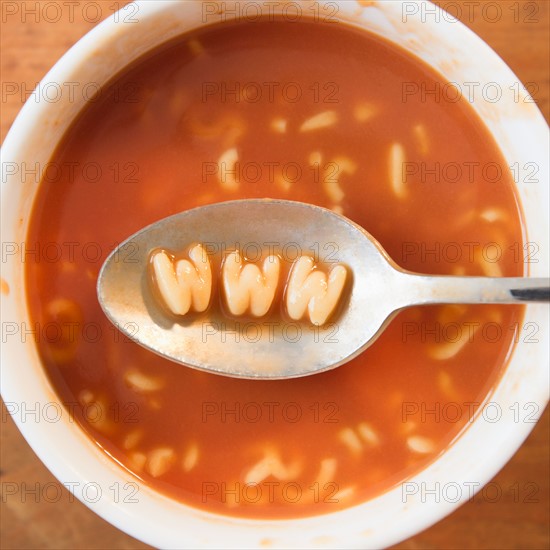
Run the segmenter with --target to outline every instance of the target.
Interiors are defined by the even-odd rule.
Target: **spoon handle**
[[[507,303],[530,302],[550,302],[550,278],[514,278],[436,276],[427,276],[412,274],[411,289],[414,295],[409,297],[410,301],[417,304],[458,303]]]

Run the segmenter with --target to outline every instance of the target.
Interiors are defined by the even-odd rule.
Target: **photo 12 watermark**
[[[35,82],[33,86],[26,82],[4,81],[1,84],[1,99],[3,104],[13,99],[18,99],[22,103],[28,102],[56,104],[62,102],[66,104],[96,103],[101,100],[108,101],[115,104],[140,102],[140,89],[138,83],[134,82],[116,83],[112,84],[107,87],[97,82],[92,81],[88,82],[70,81],[59,82],[51,81],[45,81]]]
[[[439,401],[432,402],[420,401],[403,401],[402,406],[402,423],[419,422],[423,424],[435,424],[444,423],[453,424],[466,421],[471,424],[478,418],[489,424],[494,424],[502,421],[516,423],[535,424],[542,412],[538,404],[534,402],[521,403],[517,401],[505,407],[494,400],[486,403],[471,401],[460,402],[454,401],[443,402]]]
[[[338,254],[341,249],[339,244],[333,241],[325,242],[313,241],[300,243],[293,241],[258,241],[245,240],[241,241],[221,242],[205,241],[201,243],[202,249],[207,256],[217,256],[223,259],[231,252],[239,251],[242,258],[249,262],[258,262],[267,257],[278,256],[283,262],[292,263],[304,256],[312,257],[315,261],[330,264],[339,262]]]
[[[215,0],[202,0],[202,23],[226,22],[231,21],[250,23],[262,20],[271,22],[280,21],[294,23],[304,20],[325,23],[339,23],[340,5],[336,2],[325,1],[321,2],[304,2],[296,0],[237,0],[229,0],[225,1]]]
[[[401,7],[401,19],[404,23],[411,21],[426,23],[456,23],[460,21],[467,24],[472,24],[478,22],[491,23],[495,24],[507,20],[516,23],[540,23],[540,7],[536,2],[527,0],[506,0],[502,1],[486,0],[471,0],[467,1],[439,0],[433,2],[419,2],[415,0],[405,0]]]
[[[272,504],[276,503],[295,504],[336,504],[340,503],[339,494],[339,485],[334,482],[304,484],[293,481],[286,482],[274,481],[269,481],[242,483],[238,482],[230,483],[226,482],[204,481],[202,485],[201,503],[219,502],[229,505],[254,504]]]
[[[405,482],[401,484],[402,502],[441,503],[449,503],[454,504],[462,501],[469,502],[478,502],[496,503],[504,500],[509,502],[527,504],[536,504],[540,502],[540,485],[534,482],[521,483],[517,482],[510,485],[505,485],[493,481],[483,486],[480,482],[469,481],[457,482],[450,481],[445,483],[437,482]]]
[[[256,424],[261,422],[270,424],[279,423],[295,424],[300,423],[327,424],[335,424],[340,422],[338,414],[341,407],[335,402],[314,402],[300,403],[293,401],[204,401],[202,405],[201,417],[203,423],[219,423],[223,424],[236,423],[247,423]]]
[[[435,241],[431,242],[419,241],[404,241],[401,246],[400,261],[407,262],[414,260],[423,263],[430,263],[459,264],[465,269],[474,265],[495,264],[505,261],[515,264],[535,264],[539,262],[540,246],[537,242],[533,241],[522,243],[517,241],[503,245],[493,241],[488,242],[474,241]]]
[[[452,161],[445,162],[433,161],[406,161],[401,164],[401,181],[405,184],[432,184],[436,183],[451,184],[475,184],[481,182],[493,184],[508,182],[507,176],[511,174],[515,184],[535,184],[539,183],[540,166],[535,162],[530,161],[521,163],[517,162],[507,165],[492,161],[482,163],[478,161],[464,161],[460,162]]]
[[[56,401],[46,402],[20,402],[6,401],[2,410],[2,423],[7,422],[10,417],[22,424],[30,423],[37,424],[55,424],[61,422],[67,422],[71,424],[84,420],[89,424],[100,426],[106,423],[128,425],[139,423],[140,404],[133,401],[116,401],[107,403],[95,398],[94,394],[84,391],[81,395],[80,401],[66,401],[62,403]]]
[[[355,174],[358,166],[350,159],[344,156],[320,162],[321,154],[314,151],[310,156],[309,162],[289,159],[283,162],[276,160],[266,160],[260,161],[248,160],[242,161],[235,147],[228,149],[216,160],[206,161],[202,163],[201,175],[203,184],[220,184],[223,190],[232,192],[238,190],[242,184],[246,185],[262,183],[269,186],[274,185],[286,192],[298,183],[311,184],[323,184],[330,199],[337,203],[341,201],[343,193],[339,185],[341,177]],[[413,171],[406,162],[401,167],[401,177],[404,182],[412,175]],[[320,124],[327,122],[334,123],[329,112],[321,113],[329,118],[323,120],[317,119]],[[286,125],[286,120],[280,119],[273,122]]]
[[[241,103],[284,104],[308,103],[313,104],[336,104],[340,102],[339,96],[340,88],[339,83],[332,81],[322,82],[316,81],[306,85],[292,81],[285,82],[273,81],[264,81],[260,82],[252,81],[243,82],[237,81],[209,81],[202,83],[202,90],[201,97],[203,103],[226,103],[237,104]]]
[[[82,482],[73,481],[53,482],[25,482],[3,481],[0,484],[0,497],[3,505],[13,500],[23,504],[36,503],[56,504],[66,499],[69,503],[73,503],[77,497],[86,504],[97,504],[101,502],[111,502],[117,504],[138,504],[140,487],[136,482],[115,482],[107,486],[103,486],[99,483],[94,481]]]
[[[441,322],[403,321],[401,327],[401,341],[405,343],[410,342],[433,343],[467,344],[477,342],[481,342],[494,344],[509,341],[511,336],[514,343],[539,344],[540,326],[535,322],[527,322],[523,323],[515,322],[507,325],[493,321],[479,322],[481,321],[458,321]]]
[[[229,343],[246,345],[251,344],[256,344],[261,341],[265,344],[271,344],[275,347],[281,343],[299,345],[304,341],[309,343],[335,345],[340,343],[340,326],[336,323],[327,323],[323,325],[309,324],[302,322],[295,322],[274,320],[258,321],[231,321],[225,322],[210,321],[201,323],[201,342],[205,344],[218,342],[224,344]]]
[[[81,162],[77,161],[65,161],[61,162],[51,161],[45,163],[35,162],[18,162],[8,161],[2,163],[1,180],[3,184],[10,182],[24,184],[38,184],[42,182],[46,184],[64,183],[75,184],[136,184],[140,182],[140,167],[138,163],[133,161],[123,162],[116,161],[108,164],[103,164],[96,161]]]
[[[129,321],[121,325],[117,322],[101,323],[94,321],[81,321],[81,314],[79,309],[72,309],[72,301],[69,308],[55,310],[51,320],[43,322],[21,321],[2,321],[1,328],[1,340],[3,344],[10,342],[44,344],[51,357],[63,363],[76,357],[76,349],[81,343],[92,344],[97,344],[101,342],[122,343],[132,343],[139,333],[139,326],[137,322]],[[60,320],[55,317],[58,315],[65,320]]]
[[[115,242],[107,244],[96,241],[74,241],[42,241],[2,242],[1,249],[1,264],[16,261],[21,263],[50,264],[64,263],[78,265],[90,264],[99,267],[110,253],[114,252],[113,261],[117,263],[126,263],[131,264],[140,262],[138,256],[140,248],[138,243],[131,241],[124,243]]]
[[[524,84],[520,82],[515,82],[511,85],[503,86],[500,82],[494,81],[483,82],[479,81],[470,81],[460,82],[454,81],[443,83],[432,81],[403,81],[402,86],[402,103],[449,103],[453,104],[465,100],[472,103],[483,101],[490,104],[494,104],[505,101],[521,104],[537,103],[535,98],[539,91],[539,85],[535,82],[528,82]]]
[[[13,1],[5,0],[0,3],[1,9],[1,20],[3,24],[13,22],[45,24],[56,24],[62,21],[69,23],[85,22],[95,24],[112,15],[114,23],[121,24],[139,24],[139,16],[140,6],[134,2],[101,1],[59,0],[33,0]]]

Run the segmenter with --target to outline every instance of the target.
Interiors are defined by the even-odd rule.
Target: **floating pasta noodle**
[[[275,117],[271,122],[270,126],[272,130],[276,133],[278,133],[283,134],[287,132],[288,122],[288,120],[281,117]]]
[[[331,502],[340,502],[343,500],[347,500],[355,494],[356,490],[356,486],[348,486],[341,489],[334,494],[331,498]]]
[[[162,410],[163,406],[162,400],[157,397],[149,397],[146,401],[147,406],[152,410],[156,410],[158,411]]]
[[[460,331],[458,334],[457,338],[452,341],[437,343],[428,348],[428,355],[433,359],[442,360],[440,361],[448,360],[459,354],[474,337],[476,331],[479,329],[480,323],[470,323],[465,327],[458,327]]]
[[[255,464],[247,472],[244,477],[245,484],[259,484],[271,477],[281,481],[288,481],[295,478],[300,475],[302,468],[299,462],[294,462],[287,466],[282,461],[278,453],[272,450],[266,450],[262,459]]]
[[[447,304],[439,306],[437,317],[438,322],[444,325],[450,323],[457,322],[458,319],[462,319],[468,311],[468,306],[464,304]]]
[[[363,444],[360,439],[356,432],[352,428],[348,427],[343,429],[339,432],[338,436],[340,440],[349,450],[354,456],[360,455],[363,451]]]
[[[86,389],[80,392],[78,396],[78,399],[81,405],[88,405],[93,402],[94,398],[94,395],[90,390]]]
[[[357,425],[355,429],[348,427],[341,430],[338,435],[340,440],[349,450],[353,455],[357,456],[363,453],[365,446],[372,447],[378,446],[380,443],[380,439],[377,433],[368,422],[363,421]]]
[[[173,93],[168,102],[168,109],[171,115],[175,117],[181,116],[190,106],[192,101],[191,96],[188,90],[183,89],[179,89]]]
[[[201,194],[194,197],[196,206],[202,206],[214,203],[216,202],[215,194],[212,192],[206,192]]]
[[[491,259],[485,249],[483,250],[478,248],[474,250],[474,260],[476,264],[480,267],[482,272],[484,276],[491,277],[502,277],[503,275],[502,271],[497,258]],[[501,254],[500,249],[495,243],[499,255]]]
[[[320,166],[321,163],[323,158],[322,153],[318,151],[315,151],[311,152],[308,158],[308,162],[310,166]]]
[[[183,130],[199,140],[209,142],[215,141],[225,150],[235,147],[241,138],[246,132],[247,127],[244,119],[239,115],[233,112],[228,112],[223,114],[218,118],[212,121],[209,120],[209,112],[199,112],[190,114],[186,112],[181,119],[180,124]]]
[[[458,231],[459,230],[467,226],[473,222],[476,215],[478,215],[478,208],[468,208],[470,209],[465,209],[463,213],[454,221],[454,225]]]
[[[90,268],[85,269],[85,273],[87,277],[90,281],[96,282],[98,278],[99,273],[99,269],[95,268],[96,269]]]
[[[424,125],[419,123],[413,127],[413,132],[418,149],[421,154],[424,155],[428,154],[430,148],[429,143],[428,137],[426,129]]]
[[[334,111],[328,110],[313,116],[304,121],[300,127],[299,131],[303,133],[330,127],[336,124],[338,120],[338,114]]]
[[[196,38],[191,38],[187,43],[190,51],[196,56],[198,56],[204,54],[205,50],[205,49],[202,43]]]
[[[171,447],[160,447],[150,451],[147,455],[147,461],[144,469],[153,477],[160,477],[169,471],[174,463],[176,458],[176,453]]]
[[[217,174],[219,182],[223,190],[232,192],[238,190],[240,186],[237,176],[236,166],[239,159],[237,148],[233,147],[224,152],[218,159],[218,167]]]
[[[131,104],[131,108],[135,117],[140,120],[141,125],[146,124],[150,124],[155,122],[155,118],[152,113],[154,111],[149,107],[156,92],[154,85],[148,84],[138,88],[132,85],[130,89],[132,91],[128,103]],[[137,97],[133,95],[137,93]]]
[[[83,416],[87,423],[95,429],[102,433],[111,435],[117,431],[115,421],[116,416],[109,414],[110,409],[107,400],[103,397],[93,393],[88,390],[80,393],[80,401],[83,406]]]
[[[189,472],[194,469],[198,462],[199,456],[199,449],[196,443],[193,443],[188,449],[183,458],[182,463],[182,467],[185,472]]]
[[[440,370],[437,376],[437,381],[438,387],[444,396],[451,400],[451,401],[458,402],[460,398],[457,390],[453,382],[452,378],[450,374],[444,370]]]
[[[389,157],[389,178],[392,191],[399,199],[404,199],[407,195],[407,190],[406,183],[404,179],[403,168],[405,160],[405,154],[403,146],[399,143],[395,142],[390,146]]]
[[[323,186],[326,193],[332,202],[337,204],[341,202],[344,198],[345,194],[340,185],[339,179],[335,176],[328,176],[323,179]]]
[[[487,222],[492,223],[499,221],[505,223],[508,221],[509,217],[503,209],[499,208],[486,208],[480,213],[480,218]]]
[[[399,429],[399,433],[402,435],[409,435],[413,433],[418,427],[417,423],[409,418],[407,418],[407,414],[403,411],[402,407],[402,417],[403,421]]]
[[[500,309],[496,304],[489,308],[488,309],[488,314],[487,312],[488,320],[489,322],[495,324],[502,325],[503,321],[503,314],[502,309]]]
[[[357,164],[348,157],[342,156],[337,156],[323,167],[323,187],[330,200],[337,205],[342,202],[345,197],[345,194],[340,184],[340,178],[342,174],[354,175],[357,168]]]
[[[74,273],[78,271],[78,269],[76,263],[68,260],[63,260],[61,263],[61,271],[65,272],[66,273]]]
[[[129,461],[132,467],[139,471],[143,470],[147,461],[147,456],[142,452],[135,451],[128,454]]]
[[[410,450],[420,454],[428,454],[434,452],[436,448],[435,444],[432,439],[422,436],[418,435],[414,435],[407,438],[407,446]]]
[[[357,427],[357,431],[362,439],[366,443],[370,446],[376,446],[380,444],[380,438],[378,434],[370,424],[366,422],[361,422]]]
[[[55,326],[56,330],[46,334],[44,339],[47,349],[48,355],[57,363],[63,365],[68,364],[75,359],[83,327],[83,316],[80,306],[72,300],[64,297],[60,297],[54,299],[47,304],[46,309],[47,322],[43,326]]]
[[[358,122],[362,123],[366,122],[375,116],[377,109],[374,105],[364,102],[355,106],[353,111],[354,117]]]
[[[142,372],[135,369],[125,372],[124,378],[127,385],[139,392],[144,393],[152,392],[160,390],[165,384],[163,380],[158,377],[154,377],[146,375]]]
[[[337,464],[338,462],[336,458],[326,458],[321,460],[319,472],[317,476],[316,481],[321,489],[323,488],[326,483],[334,482],[335,475],[337,470]]]
[[[293,183],[290,179],[286,177],[281,173],[282,174],[276,174],[274,179],[275,183],[276,186],[286,193],[288,193],[291,189],[293,185]]]
[[[144,432],[141,428],[136,428],[125,435],[123,440],[122,445],[125,450],[131,450],[135,448],[144,437]]]

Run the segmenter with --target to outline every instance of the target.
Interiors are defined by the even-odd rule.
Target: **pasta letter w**
[[[163,250],[155,252],[152,257],[152,263],[155,281],[161,296],[169,310],[176,315],[185,315],[190,311],[201,312],[206,310],[210,301],[212,289],[212,275],[210,262],[207,254],[201,245],[197,244],[190,249],[189,254],[190,261],[186,259],[175,260]]]

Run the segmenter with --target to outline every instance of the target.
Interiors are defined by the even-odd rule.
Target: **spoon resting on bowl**
[[[190,367],[227,376],[256,379],[279,379],[305,376],[335,368],[351,360],[372,344],[399,310],[410,306],[432,304],[549,302],[550,278],[511,278],[435,276],[412,273],[399,268],[381,246],[368,232],[350,220],[327,209],[299,202],[265,199],[252,199],[218,203],[189,210],[161,220],[139,231],[117,247],[106,260],[100,272],[97,285],[99,303],[112,323],[135,342],[168,359]],[[201,279],[201,264],[184,263],[190,273],[197,267],[195,280],[210,285],[209,306],[203,313],[176,314],[167,308],[155,286],[153,260],[155,253],[169,251],[175,252],[188,250],[195,243],[200,243],[205,262],[209,262],[208,252],[230,255],[236,251],[265,249],[297,259],[302,257],[311,258],[310,266],[313,273],[316,262],[329,267],[326,277],[318,276],[325,291],[330,285],[330,273],[345,270],[345,285],[340,284],[339,305],[327,320],[297,320],[284,314],[273,316],[276,305],[270,306],[268,317],[231,315],[225,307],[216,307],[217,298],[233,299],[216,279],[215,269]],[[177,266],[166,268],[172,285],[177,293]],[[275,302],[281,299],[282,291],[272,288]],[[288,281],[283,298],[291,305]],[[225,270],[224,258],[219,257],[219,266]],[[315,301],[308,300],[310,314]],[[238,279],[241,267],[232,275]],[[187,306],[192,309],[193,301],[190,297]]]

